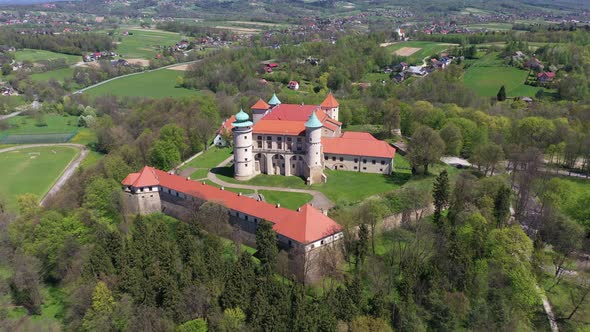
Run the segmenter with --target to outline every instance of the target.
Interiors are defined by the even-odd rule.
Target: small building
[[[232,116],[224,121],[221,126],[217,131],[216,135],[213,141],[213,145],[220,147],[224,147],[229,145],[229,143],[226,139],[227,136],[231,137],[231,135],[232,123],[235,122],[235,115],[232,115]]]
[[[399,83],[404,81],[406,79],[405,74],[404,72],[398,72],[400,73],[396,73],[393,77],[394,80]]]
[[[298,82],[293,80],[289,82],[287,87],[292,90],[296,90],[295,91],[299,89],[299,84]]]
[[[537,74],[537,82],[542,83],[550,83],[554,80],[555,76],[555,73],[553,72],[541,72]]]
[[[428,73],[424,67],[420,66],[411,66],[408,68],[408,72],[412,75],[419,76],[426,76]]]

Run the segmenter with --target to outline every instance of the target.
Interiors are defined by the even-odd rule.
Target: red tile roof
[[[261,99],[260,99],[250,108],[253,109],[266,110],[270,108],[270,105],[269,105],[264,101]]]
[[[261,119],[261,121],[266,120],[273,120],[296,121],[300,121],[304,122],[307,121],[312,112],[317,110],[320,108],[316,105],[311,105],[289,104],[280,104],[273,108],[272,112],[271,112]],[[319,121],[323,121],[318,112]],[[324,113],[324,119],[326,113],[322,112],[320,113]]]
[[[141,187],[156,186],[160,183],[153,167],[146,166],[138,173],[132,173],[127,176],[122,182],[123,185],[130,186],[138,188]]]
[[[305,129],[305,121],[293,121],[271,120],[266,120],[263,118],[254,125],[253,130],[254,134],[273,134],[296,135],[304,135]]]
[[[273,229],[279,234],[303,244],[307,244],[321,239],[336,233],[342,229],[340,225],[317,209],[308,204],[301,207],[299,212],[280,207],[231,192],[193,181],[146,166],[141,173],[131,173],[123,182],[124,186],[127,179],[140,177],[146,171],[157,178],[159,185],[206,201],[216,202],[232,210],[238,211],[254,217],[266,220],[274,224]]]
[[[236,121],[235,116],[236,115],[232,115],[232,116],[223,122],[221,126],[218,130],[217,133],[219,134],[231,132],[232,128],[233,128],[232,123]]]
[[[537,77],[540,78],[544,76],[546,76],[548,78],[553,78],[555,77],[555,73],[553,72],[541,72],[537,74]]]
[[[323,108],[334,108],[339,106],[339,104],[331,92],[326,96],[325,100],[319,105]]]
[[[378,140],[368,133],[356,132],[346,132],[343,136],[335,138],[323,137],[322,140],[323,152],[329,154],[335,154],[372,157],[389,158],[394,158],[395,154],[395,149],[386,142]]]

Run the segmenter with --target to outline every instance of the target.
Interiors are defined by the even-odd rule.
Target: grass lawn
[[[523,84],[528,76],[528,71],[518,69],[504,64],[502,59],[498,57],[498,53],[490,53],[476,61],[466,71],[464,75],[464,84],[473,89],[481,96],[489,97],[496,96],[501,86],[504,85],[506,89],[506,93],[508,97],[512,97],[525,96],[534,97],[538,90],[543,88],[541,88]]]
[[[266,202],[273,204],[280,203],[281,207],[284,207],[290,209],[295,210],[313,199],[312,195],[304,193],[294,193],[286,192],[272,191],[260,190],[259,193],[263,195]]]
[[[172,70],[164,69],[153,71],[145,72],[135,75],[115,80],[88,90],[85,93],[91,96],[98,96],[109,95],[121,97],[138,97],[157,98],[174,97],[193,96],[199,94],[199,91],[175,87],[176,83],[176,78],[180,76],[184,76],[184,72]]]
[[[40,60],[52,60],[61,58],[66,59],[67,63],[74,64],[78,62],[82,61],[82,57],[78,55],[72,55],[53,52],[49,51],[32,49],[25,49],[14,52],[16,61],[21,62],[27,60],[32,62],[36,62]]]
[[[212,147],[205,151],[200,155],[192,160],[181,168],[184,169],[189,167],[209,169],[216,166],[226,159],[232,155],[232,148],[228,147],[221,147],[223,148],[216,147]]]
[[[485,23],[481,24],[471,24],[466,26],[467,28],[474,29],[482,29],[484,28],[490,30],[511,30],[512,28],[512,24],[510,23]]]
[[[71,147],[56,146],[58,147],[43,147],[29,148],[0,154],[0,167],[3,171],[0,174],[0,195],[6,197],[8,204],[8,209],[16,212],[17,206],[17,196],[27,193],[32,193],[38,195],[40,199],[50,188],[73,158],[78,154],[78,149]]]
[[[61,133],[70,133],[80,129],[77,125],[78,121],[78,117],[74,116],[67,116],[52,114],[54,115],[44,115],[43,118],[47,125],[45,126],[36,126],[36,120],[32,117],[21,115],[13,117],[7,120],[9,125],[9,129],[0,131],[0,135],[5,134],[38,134]]]
[[[89,151],[89,152],[84,160],[80,163],[80,167],[81,169],[85,169],[89,167],[91,167],[98,163],[105,155],[101,153],[94,151]]]
[[[327,183],[310,185],[312,186],[307,186],[302,178],[293,176],[271,175],[261,174],[248,181],[238,181],[233,178],[233,166],[216,169],[217,177],[227,182],[261,186],[280,187],[317,190],[323,193],[330,199],[336,203],[354,203],[373,195],[397,189],[410,178],[409,174],[399,173],[389,176],[378,174],[341,171],[325,170],[328,179]]]
[[[32,80],[37,81],[47,81],[51,79],[54,79],[60,82],[64,82],[65,78],[73,78],[74,68],[70,67],[68,68],[64,68],[45,72],[41,73],[33,74],[30,76]]]
[[[407,62],[413,65],[421,65],[423,58],[437,54],[449,48],[450,44],[440,43],[428,41],[403,41],[405,42],[400,42],[387,46],[387,50],[392,53],[404,47],[411,48],[420,48],[420,50],[407,57]]]
[[[116,32],[115,36],[113,36],[114,40],[118,42],[116,52],[126,58],[134,58],[153,59],[159,51],[155,48],[158,46],[173,46],[183,38],[179,33],[174,33],[163,31],[156,31],[137,29],[121,29]],[[133,35],[124,36],[120,34],[124,31],[129,31]],[[120,36],[120,44],[118,41]]]
[[[96,142],[97,141],[97,137],[95,132],[88,128],[79,128],[77,133],[69,142],[69,143],[73,143],[85,145]]]
[[[224,188],[224,190],[225,190],[237,193],[241,193],[245,195],[254,193],[254,190],[247,189],[231,188]],[[201,182],[205,182],[205,184],[215,187],[220,188],[221,186],[209,180],[205,180],[203,181],[198,181]]]

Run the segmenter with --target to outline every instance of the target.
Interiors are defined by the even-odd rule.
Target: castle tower
[[[323,173],[321,133],[322,124],[319,120],[315,112],[313,112],[305,124],[306,130],[306,160],[307,164],[306,175],[308,184],[318,183],[326,181]]]
[[[271,107],[270,105],[265,102],[261,99],[260,99],[251,107],[253,118],[253,122],[256,123],[266,115],[270,111]]]
[[[272,107],[274,107],[280,104],[281,104],[281,102],[278,98],[274,92],[273,95],[271,99],[269,100],[268,104]]]
[[[339,104],[331,92],[329,92],[324,101],[320,104],[321,109],[325,111],[328,116],[332,119],[338,121]]]
[[[252,150],[252,130],[253,122],[249,120],[249,116],[240,108],[240,112],[235,115],[236,121],[232,123],[234,128],[232,129],[233,135],[234,167],[234,177],[239,180],[246,180],[250,178],[254,175],[255,163]]]
[[[122,182],[125,195],[126,211],[131,214],[139,214],[143,215],[157,212],[161,212],[160,188],[158,179],[152,167],[145,166],[140,172],[129,174]]]

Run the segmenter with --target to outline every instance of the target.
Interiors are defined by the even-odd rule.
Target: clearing
[[[182,64],[184,65],[180,65],[168,68],[168,69],[172,70],[181,71],[185,71],[189,69],[191,65],[192,64]]]
[[[71,138],[70,143],[87,144],[96,141],[96,135],[88,128],[77,127],[78,117],[66,115],[47,114],[42,117],[45,126],[38,126],[39,120],[29,116],[21,115],[5,120],[8,124],[8,128],[0,131],[0,142],[12,142],[17,144],[48,143],[58,143],[65,142],[60,138],[67,137]],[[14,136],[16,135],[27,135],[25,136]]]
[[[121,29],[116,31],[114,36],[115,40],[119,39],[120,43],[117,46],[116,52],[125,58],[153,59],[155,55],[159,52],[158,49],[161,46],[173,46],[183,38],[180,33],[173,33],[164,31],[137,29]],[[130,34],[126,36],[122,35],[122,31],[128,31]]]
[[[27,60],[33,62],[37,62],[41,60],[46,60],[65,59],[67,63],[72,64],[76,63],[82,60],[82,57],[78,55],[72,55],[53,52],[49,51],[32,49],[21,49],[14,52],[16,61],[21,62]]]
[[[52,186],[62,173],[65,168],[75,157],[80,152],[77,148],[65,146],[47,146],[45,147],[35,147],[1,153],[0,162],[0,167],[3,171],[0,174],[0,194],[7,199],[8,210],[17,211],[17,196],[27,193],[32,193],[37,195],[41,199]]]
[[[505,86],[507,97],[513,97],[526,96],[533,97],[541,88],[524,84],[529,74],[527,70],[521,70],[517,68],[504,64],[498,53],[490,53],[475,61],[465,72],[464,77],[464,84],[477,92],[480,96],[491,97],[496,96],[501,86]]]
[[[436,55],[441,52],[445,51],[448,47],[456,44],[440,43],[428,41],[401,41],[403,42],[388,43],[384,43],[387,50],[391,52],[391,54],[397,54],[397,50],[405,53],[409,53],[409,55],[398,54],[398,55],[406,57],[406,62],[413,65],[421,65],[424,57]],[[408,52],[413,49],[419,49],[411,53]]]
[[[192,90],[176,87],[176,83],[177,77],[184,75],[176,70],[163,69],[161,70],[147,71],[142,73],[114,80],[90,89],[85,92],[91,96],[97,96],[110,95],[120,97],[135,97],[158,98],[173,97],[194,96],[199,94],[197,90]]]
[[[421,50],[421,48],[407,47],[402,47],[402,48],[395,51],[394,50],[394,54],[401,56],[408,56],[412,55],[417,52]]]

